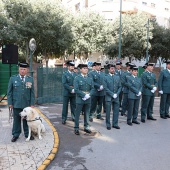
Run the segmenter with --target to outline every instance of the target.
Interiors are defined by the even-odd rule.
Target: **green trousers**
[[[128,110],[127,119],[127,123],[130,123],[132,121],[136,121],[138,116],[138,112],[140,99],[128,99]]]
[[[163,94],[161,95],[160,106],[160,115],[163,116],[169,115],[169,111],[170,99],[170,94]]]
[[[112,99],[112,101],[106,101],[106,125],[107,127],[111,127],[110,120],[110,118],[111,108],[113,111],[112,126],[118,126],[119,109],[119,98],[115,99]]]
[[[122,107],[122,114],[125,114],[128,109],[128,93],[123,93]]]
[[[75,124],[74,128],[75,130],[79,130],[79,120],[80,114],[83,109],[84,113],[84,129],[89,129],[89,119],[90,105],[92,104],[89,103],[87,104],[76,104],[75,117]]]
[[[153,111],[154,100],[154,96],[144,95],[142,95],[141,111],[141,120],[145,120],[147,114],[147,118],[150,117],[152,117]]]
[[[91,96],[91,104],[90,113],[89,117],[92,118],[94,117],[95,111],[96,113],[96,117],[100,119],[101,117],[101,113],[102,109],[103,101],[104,96]]]
[[[18,136],[20,135],[22,130],[21,127],[21,116],[18,114],[23,111],[23,109],[13,108],[13,122],[12,135],[16,137],[20,137]],[[25,137],[28,137],[28,127],[27,122],[24,118],[23,121],[23,128]]]
[[[75,113],[76,103],[75,104],[76,97],[75,96],[69,97],[70,96],[65,96],[63,97],[63,101],[62,116],[62,120],[65,121],[67,120],[68,112],[68,105],[70,101],[70,104],[71,116],[74,121],[75,117]]]

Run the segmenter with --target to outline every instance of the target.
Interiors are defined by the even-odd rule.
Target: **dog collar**
[[[27,122],[30,122],[40,120],[42,123],[42,119],[39,117],[38,119],[37,117],[33,120],[27,120]]]

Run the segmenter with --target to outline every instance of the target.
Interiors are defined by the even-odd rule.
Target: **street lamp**
[[[30,55],[30,72],[32,78],[33,76],[32,63],[32,56],[36,48],[36,42],[34,38],[33,38],[29,41]]]
[[[147,23],[145,26],[146,26],[147,30],[147,42],[146,55],[146,62],[148,62],[149,58],[149,32],[150,22],[155,22],[156,21],[155,17],[153,18],[148,18]]]
[[[119,60],[121,57],[121,39],[122,25],[122,0],[120,0],[120,16],[119,29],[119,45],[118,58]]]
[[[148,52],[149,38],[149,28],[150,20],[149,18],[146,25],[147,31],[147,42],[146,55],[146,64],[148,61],[149,56]]]

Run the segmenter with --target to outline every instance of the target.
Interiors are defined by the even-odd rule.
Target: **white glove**
[[[81,99],[85,101],[86,100],[87,100],[85,97]]]
[[[103,85],[101,85],[100,88],[100,90],[103,90]]]
[[[153,87],[153,90],[156,91],[157,89],[157,87]]]
[[[99,91],[103,90],[103,86],[102,84],[98,90]]]
[[[90,98],[90,94],[86,94],[84,98],[89,99]]]
[[[151,92],[154,93],[156,91],[152,89]]]
[[[75,93],[74,89],[72,89],[71,93]]]
[[[117,98],[117,94],[115,94],[114,93],[113,98]]]
[[[159,91],[160,94],[164,94],[163,93],[162,89],[161,91]]]
[[[140,92],[135,96],[140,96],[141,94],[141,92]]]

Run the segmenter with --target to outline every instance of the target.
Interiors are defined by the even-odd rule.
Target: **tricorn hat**
[[[167,64],[170,64],[170,59],[168,59],[164,62]]]
[[[96,62],[95,64],[99,66],[101,66],[101,62]]]
[[[138,66],[137,68],[136,66],[131,69],[133,70],[138,70]]]
[[[89,67],[88,66],[87,64],[80,64],[77,66],[81,69],[85,67]]]
[[[71,60],[70,60],[66,62],[67,66],[74,66],[76,64]]]
[[[28,68],[29,66],[29,64],[25,62],[21,62],[23,63],[19,63],[18,66],[24,68]]]

